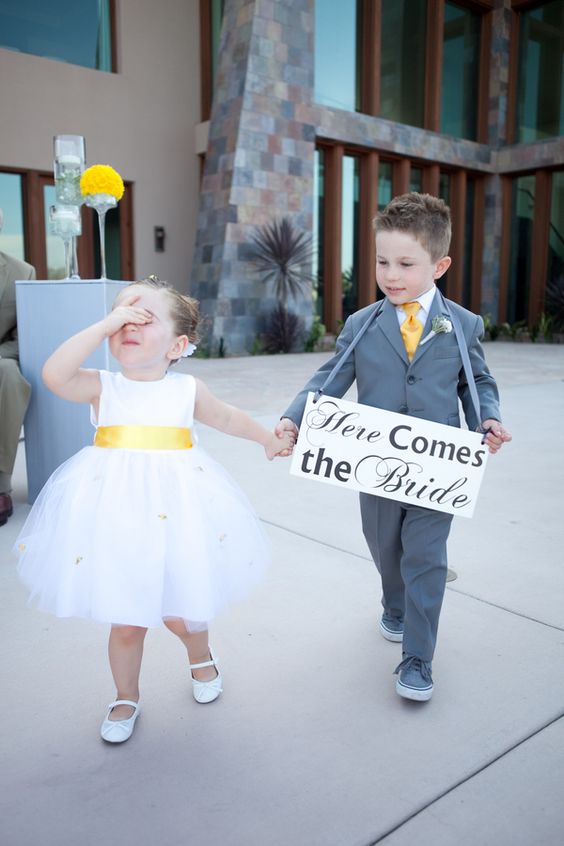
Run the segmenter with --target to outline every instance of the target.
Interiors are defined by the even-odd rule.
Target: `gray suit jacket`
[[[488,369],[480,342],[484,329],[482,319],[449,300],[448,304],[459,318],[468,347],[470,361],[480,402],[481,420],[476,419],[458,345],[454,331],[438,334],[417,348],[413,360],[409,363],[401,335],[395,307],[386,299],[381,313],[368,329],[337,375],[325,386],[324,393],[338,397],[342,397],[356,379],[359,403],[454,426],[461,426],[458,401],[460,397],[469,429],[475,430],[482,421],[490,418],[500,420],[499,398],[496,384]],[[308,391],[314,391],[321,386],[375,308],[371,305],[355,313],[348,318],[338,339],[335,355],[319,369],[305,387],[295,398],[284,414],[300,426]],[[443,314],[441,298],[437,293],[433,300],[422,337],[430,331],[433,316]]]
[[[18,359],[16,307],[15,286],[15,280],[22,280],[35,279],[35,270],[32,265],[14,258],[0,251],[0,357]]]

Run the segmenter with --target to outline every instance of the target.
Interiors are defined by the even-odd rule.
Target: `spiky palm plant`
[[[559,331],[564,330],[564,274],[559,274],[548,286],[546,290],[546,309],[553,321],[555,328]]]
[[[277,300],[286,308],[289,298],[297,299],[300,292],[308,287],[314,281],[310,271],[313,252],[311,236],[306,232],[297,228],[287,215],[268,224],[258,227],[252,237],[251,253],[256,269],[266,284],[271,284]]]

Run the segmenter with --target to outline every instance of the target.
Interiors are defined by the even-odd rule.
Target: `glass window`
[[[4,221],[0,234],[0,251],[20,260],[25,260],[24,239],[24,225],[22,195],[22,180],[20,174],[6,173],[0,173],[0,207],[3,211]]]
[[[450,203],[450,174],[441,170],[439,180],[439,197],[444,200],[447,205]]]
[[[214,85],[217,77],[217,71],[219,62],[220,42],[221,28],[224,10],[224,0],[212,0],[210,9],[211,19],[211,44],[212,66],[212,86]]]
[[[547,303],[546,311],[553,314],[556,329],[560,332],[564,331],[564,171],[557,171],[552,174],[552,191],[549,236],[548,267],[548,284],[552,292],[552,296]]]
[[[357,157],[343,156],[342,216],[341,259],[343,298],[343,320],[358,309],[358,248],[359,216],[359,163]]]
[[[392,199],[392,163],[387,161],[382,161],[380,160],[378,168],[378,210],[382,210]]]
[[[421,168],[412,166],[410,170],[410,191],[422,193],[422,186],[423,172]]]
[[[49,4],[43,0],[4,0],[0,4],[0,46],[20,52],[53,59],[104,71],[111,71],[111,37],[110,0],[82,0],[76,3],[69,0],[50,0]]]
[[[508,286],[508,308],[507,319],[510,324],[526,319],[528,311],[531,248],[533,224],[535,189],[535,178],[532,174],[515,179],[513,183],[512,196],[512,211],[510,241],[510,262]]]
[[[323,150],[316,150],[314,165],[314,188],[313,221],[314,250],[313,261],[313,284],[312,297],[316,314],[323,320],[324,314],[324,201],[324,182],[325,176],[324,172],[325,162]]]
[[[381,23],[380,113],[382,117],[413,126],[423,126],[424,108],[425,49],[427,4],[426,0],[382,0]]]
[[[518,91],[516,115],[516,141],[529,142],[564,134],[564,1],[553,0],[533,10],[520,13],[520,29]]]
[[[445,2],[442,72],[440,132],[447,134],[475,140],[477,128],[477,112],[479,76],[477,72],[480,56],[480,32],[481,18],[479,14],[458,6],[453,3]]]
[[[360,58],[360,51],[357,47],[357,2],[344,3],[340,0],[315,0],[315,60],[314,69],[315,75],[314,98],[316,102],[332,107],[349,110],[357,110],[359,93],[358,78],[358,70]]]

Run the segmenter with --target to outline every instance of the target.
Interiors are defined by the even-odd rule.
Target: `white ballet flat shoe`
[[[104,741],[111,743],[121,743],[129,739],[133,732],[136,720],[140,712],[140,707],[138,702],[127,700],[117,700],[109,704],[107,715],[102,724],[101,729],[101,736]],[[134,711],[131,717],[125,720],[114,721],[109,720],[109,716],[114,707],[118,705],[129,705],[133,707]]]
[[[190,664],[193,692],[194,699],[199,703],[204,704],[210,703],[218,698],[223,691],[221,675],[217,667],[216,659],[212,655],[211,649],[209,649],[210,659],[209,661],[194,664]],[[202,668],[212,666],[216,669],[217,675],[215,678],[209,681],[201,681],[193,677],[192,670]]]

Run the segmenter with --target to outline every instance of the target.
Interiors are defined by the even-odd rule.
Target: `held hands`
[[[287,457],[291,455],[298,435],[298,428],[294,422],[288,418],[282,418],[275,427],[274,434],[278,440],[275,456],[280,457]],[[291,442],[288,447],[285,439],[289,434]]]
[[[140,299],[139,295],[131,295],[123,299],[123,303],[113,309],[102,321],[106,337],[110,337],[120,330],[124,325],[131,324],[135,324],[139,325],[151,322],[152,316],[148,310],[143,308],[135,307],[135,303]]]
[[[295,435],[294,431],[287,429],[281,430],[278,434],[278,428],[280,425],[280,423],[272,434],[269,443],[264,446],[267,459],[272,461],[274,457],[285,457],[291,455],[297,434],[297,428]]]
[[[484,437],[483,442],[487,447],[490,453],[494,454],[500,449],[503,444],[511,441],[513,436],[505,429],[499,421],[493,419],[489,419],[482,422],[482,430],[488,433]]]

